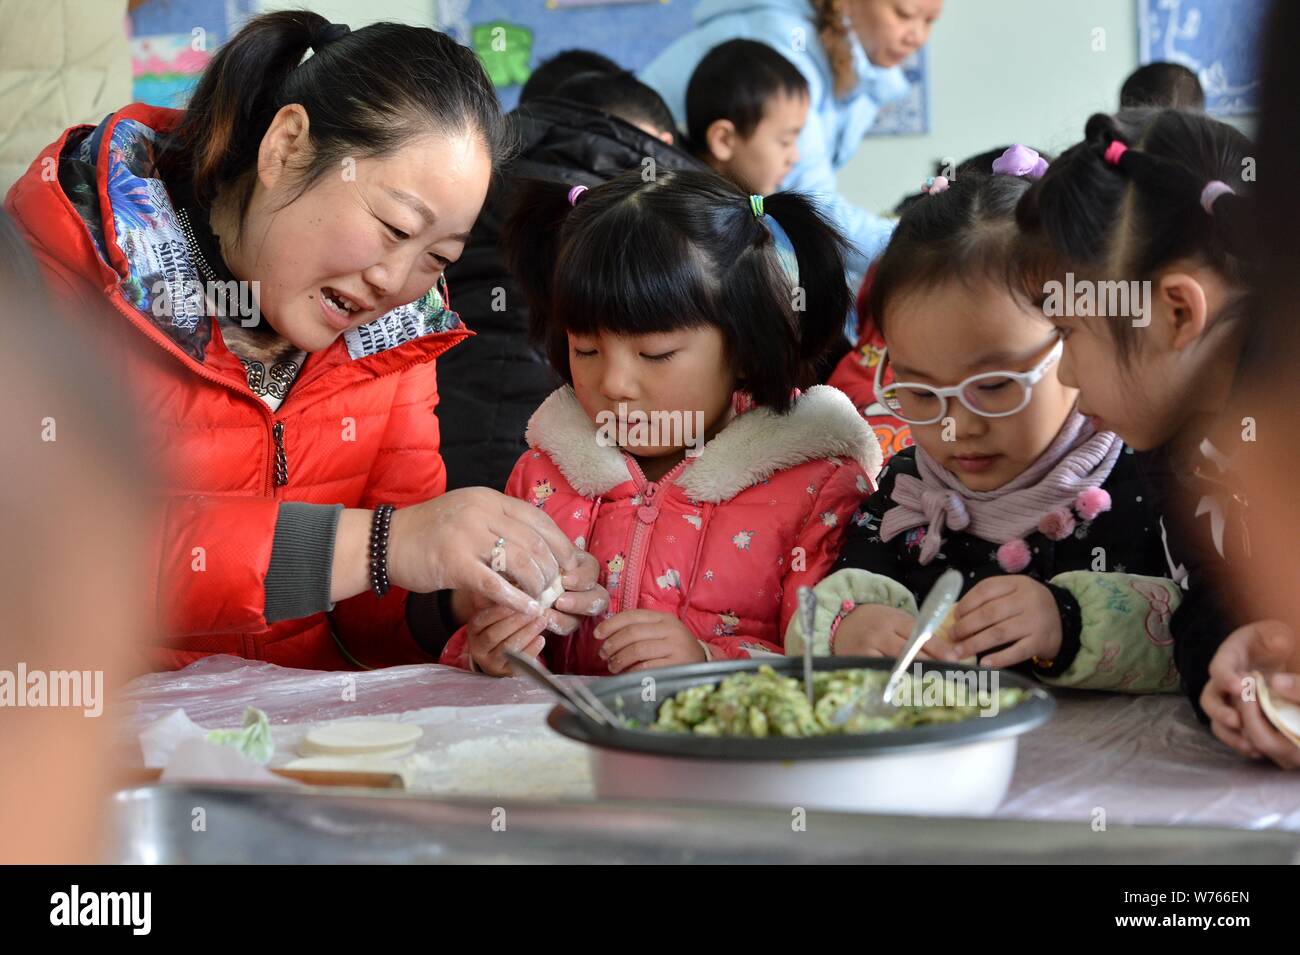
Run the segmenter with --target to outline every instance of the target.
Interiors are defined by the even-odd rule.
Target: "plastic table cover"
[[[1217,741],[1195,718],[1188,702],[1180,695],[1139,696],[1055,690],[1059,711],[1047,725],[1021,738],[1016,770],[1008,795],[994,815],[999,817],[1093,823],[1104,816],[1106,824],[1172,824],[1300,831],[1300,773],[1286,773],[1269,764],[1246,762]],[[229,656],[205,657],[181,671],[149,674],[132,681],[117,696],[125,745],[132,746],[140,729],[180,707],[203,728],[238,726],[245,708],[253,705],[268,713],[280,753],[271,765],[283,765],[308,725],[326,720],[380,716],[419,723],[427,730],[423,748],[450,747],[484,737],[516,747],[515,759],[532,747],[547,754],[536,764],[554,768],[565,744],[543,722],[553,700],[546,691],[520,679],[500,679],[436,665],[407,666],[366,672],[330,672],[295,670]],[[578,798],[589,792],[590,777],[553,785],[546,795]],[[581,776],[572,761],[561,769]]]

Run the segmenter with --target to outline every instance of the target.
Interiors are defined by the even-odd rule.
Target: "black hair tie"
[[[328,23],[313,36],[310,42],[310,46],[314,52],[318,52],[324,47],[350,33],[350,28],[347,24]]]

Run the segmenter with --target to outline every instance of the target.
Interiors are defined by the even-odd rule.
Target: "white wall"
[[[1137,0],[947,0],[930,40],[930,135],[868,138],[838,176],[845,197],[876,212],[889,208],[905,195],[916,191],[939,157],[962,159],[1005,143],[1018,142],[1055,152],[1080,139],[1086,119],[1092,112],[1116,110],[1121,82],[1137,65]],[[1093,52],[1094,30],[1104,29],[1105,50]]]

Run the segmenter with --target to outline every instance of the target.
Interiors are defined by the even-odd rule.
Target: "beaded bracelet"
[[[377,506],[373,514],[369,546],[370,576],[373,591],[377,597],[382,598],[387,594],[390,588],[387,572],[387,555],[389,530],[393,513],[395,509],[393,505],[384,504]]]

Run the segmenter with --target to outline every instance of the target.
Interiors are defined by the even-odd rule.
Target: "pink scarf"
[[[884,514],[880,538],[885,541],[918,525],[928,526],[919,556],[920,564],[928,564],[939,551],[943,530],[964,531],[981,539],[1000,544],[1033,533],[1047,512],[1071,505],[1083,490],[1099,487],[1107,480],[1124,445],[1113,432],[1096,432],[1087,418],[1075,412],[1067,420],[1049,447],[1024,473],[996,490],[981,492],[968,490],[956,477],[917,445],[916,458],[920,478],[899,474],[890,497],[897,505]]]

